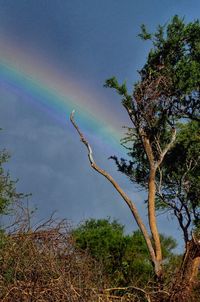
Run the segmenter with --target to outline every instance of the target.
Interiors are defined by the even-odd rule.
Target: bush
[[[77,251],[73,244],[73,240],[70,234],[69,228],[65,222],[61,222],[53,227],[47,227],[43,226],[35,231],[19,232],[7,236],[0,250],[0,300],[5,302],[28,301],[47,301],[51,302],[60,301],[83,301],[92,302],[96,300],[99,293],[96,289],[98,284],[99,288],[104,287],[105,283],[97,263],[89,256],[85,252]]]

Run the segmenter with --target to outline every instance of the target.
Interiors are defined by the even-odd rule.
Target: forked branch
[[[85,138],[83,134],[80,130],[76,123],[75,124],[74,117],[75,111],[73,110],[70,116],[70,119],[74,127],[78,133],[82,142],[86,147],[88,151],[88,156],[90,163],[91,167],[106,178],[114,187],[121,196],[128,206],[132,213],[138,225],[138,226],[142,233],[146,242],[151,258],[151,259],[155,266],[156,262],[156,261],[154,249],[150,239],[150,237],[146,228],[141,218],[135,205],[129,197],[122,189],[119,185],[113,178],[111,175],[104,170],[99,167],[94,160],[92,152],[92,149],[88,142]]]
[[[170,141],[162,151],[160,154],[160,157],[158,161],[157,162],[156,167],[159,167],[163,161],[164,158],[167,153],[172,147],[173,146],[176,139],[176,129],[174,128],[172,128],[172,134],[171,139]]]

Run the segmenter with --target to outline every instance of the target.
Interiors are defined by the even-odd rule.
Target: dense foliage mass
[[[129,286],[133,285],[142,286],[153,280],[153,271],[145,241],[140,231],[136,231],[131,234],[124,234],[124,227],[116,221],[111,221],[107,219],[103,219],[97,220],[91,219],[88,220],[73,231],[73,235],[75,239],[76,246],[82,250],[87,252],[100,263],[104,272],[110,279],[113,286]],[[176,260],[177,262],[179,257],[174,255],[171,251],[176,247],[176,243],[174,239],[161,235],[161,239],[165,264],[169,269]]]
[[[135,127],[129,128],[126,137],[122,140],[122,144],[128,148],[128,154],[131,158],[129,161],[112,156],[121,172],[125,173],[131,180],[148,189],[149,163],[149,159],[141,138],[141,129],[149,139],[155,161],[162,161],[159,171],[161,174],[157,173],[157,182],[161,181],[161,185],[157,191],[157,197],[176,212],[181,208],[176,204],[183,203],[187,204],[182,216],[186,216],[187,222],[191,223],[198,224],[200,212],[199,195],[199,165],[200,143],[200,129],[199,125],[200,119],[200,25],[198,21],[185,24],[183,19],[175,16],[170,24],[158,27],[157,31],[153,34],[148,33],[144,25],[142,27],[142,31],[139,36],[143,39],[152,41],[153,47],[149,53],[146,63],[139,73],[141,79],[135,84],[133,95],[129,95],[125,83],[120,85],[114,77],[106,81],[106,86],[115,88],[123,98],[122,103],[128,111]],[[161,158],[161,154],[170,140],[171,134],[176,128],[177,133],[177,137],[173,147],[165,154],[165,159]],[[192,174],[197,176],[197,178],[192,177]],[[178,191],[178,198],[175,193]],[[183,198],[184,202],[179,200]]]

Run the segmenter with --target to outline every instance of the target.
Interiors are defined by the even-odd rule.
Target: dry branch
[[[74,127],[78,133],[82,142],[86,147],[88,151],[88,156],[90,163],[91,167],[106,178],[114,187],[118,193],[119,193],[131,211],[144,237],[153,263],[156,264],[156,261],[154,249],[150,239],[150,237],[146,228],[141,218],[135,205],[129,197],[122,189],[109,173],[99,167],[94,160],[93,155],[92,149],[88,142],[81,131],[80,130],[76,123],[75,124],[74,117],[75,111],[73,110],[70,116],[70,119]]]

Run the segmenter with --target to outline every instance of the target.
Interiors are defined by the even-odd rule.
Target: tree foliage
[[[200,104],[199,100],[200,88],[200,28],[199,20],[185,25],[184,20],[176,15],[168,26],[159,26],[157,30],[154,34],[147,34],[144,26],[142,26],[142,33],[139,35],[145,39],[151,39],[153,47],[150,51],[145,65],[139,72],[140,79],[134,86],[133,93],[129,95],[125,82],[121,86],[115,77],[107,80],[105,86],[113,88],[122,96],[122,103],[126,108],[135,127],[135,135],[138,136],[138,131],[141,127],[149,137],[155,157],[159,159],[159,152],[156,140],[159,138],[160,147],[164,146],[169,138],[168,132],[171,128],[176,126],[178,118],[190,118],[199,120],[199,114]]]
[[[16,185],[16,181],[13,181],[10,176],[9,172],[7,172],[4,168],[4,163],[5,165],[8,161],[10,157],[7,151],[3,150],[1,151],[0,152],[0,214],[5,214],[10,204],[11,204],[18,198],[22,197],[22,194],[17,193],[15,185]]]
[[[192,227],[199,228],[200,214],[200,201],[199,197],[200,193],[200,164],[200,133],[199,122],[195,121],[177,125],[177,138],[176,142],[170,151],[166,155],[165,161],[163,162],[156,178],[157,184],[157,209],[162,210],[168,209],[175,214],[184,233],[185,240],[187,240]],[[129,161],[122,158],[119,160],[116,156],[112,156],[117,166],[119,171],[128,176],[131,181],[135,182],[146,189],[148,185],[148,163],[145,159],[145,153],[141,141],[135,138],[130,128],[126,136],[122,141],[128,150],[128,155],[131,159]]]
[[[148,33],[146,27],[142,24],[140,37],[144,40],[152,40],[153,47],[150,51],[146,63],[139,73],[140,79],[134,86],[133,95],[129,94],[124,84],[120,85],[115,77],[106,81],[106,87],[115,88],[122,97],[122,102],[128,112],[134,127],[128,129],[127,135],[122,140],[122,144],[127,148],[127,152],[131,159],[127,161],[123,158],[119,159],[115,156],[111,157],[116,163],[119,170],[128,176],[130,180],[143,187],[148,189],[149,172],[151,164],[147,150],[144,145],[144,137],[148,139],[152,154],[152,161],[157,162],[157,172],[155,177],[157,185],[157,205],[170,208],[175,214],[184,233],[184,237],[187,242],[191,226],[197,226],[199,222],[200,201],[199,196],[199,171],[200,137],[199,132],[200,110],[200,25],[198,20],[187,24],[176,15],[168,25],[158,27],[156,32],[152,34]],[[177,132],[176,139],[172,140],[172,136],[175,131]]]
[[[73,231],[73,236],[75,239],[75,243],[78,248],[86,251],[102,265],[105,274],[107,274],[112,280],[114,286],[126,286],[136,284],[142,286],[152,278],[153,274],[152,266],[149,257],[148,250],[143,237],[140,231],[136,231],[131,234],[124,234],[124,226],[117,222],[116,220],[104,219],[94,220],[96,219],[91,219],[87,220]],[[170,265],[175,256],[172,251],[176,246],[176,241],[171,237],[167,237],[161,234],[161,240],[163,249],[163,253],[166,265]]]

